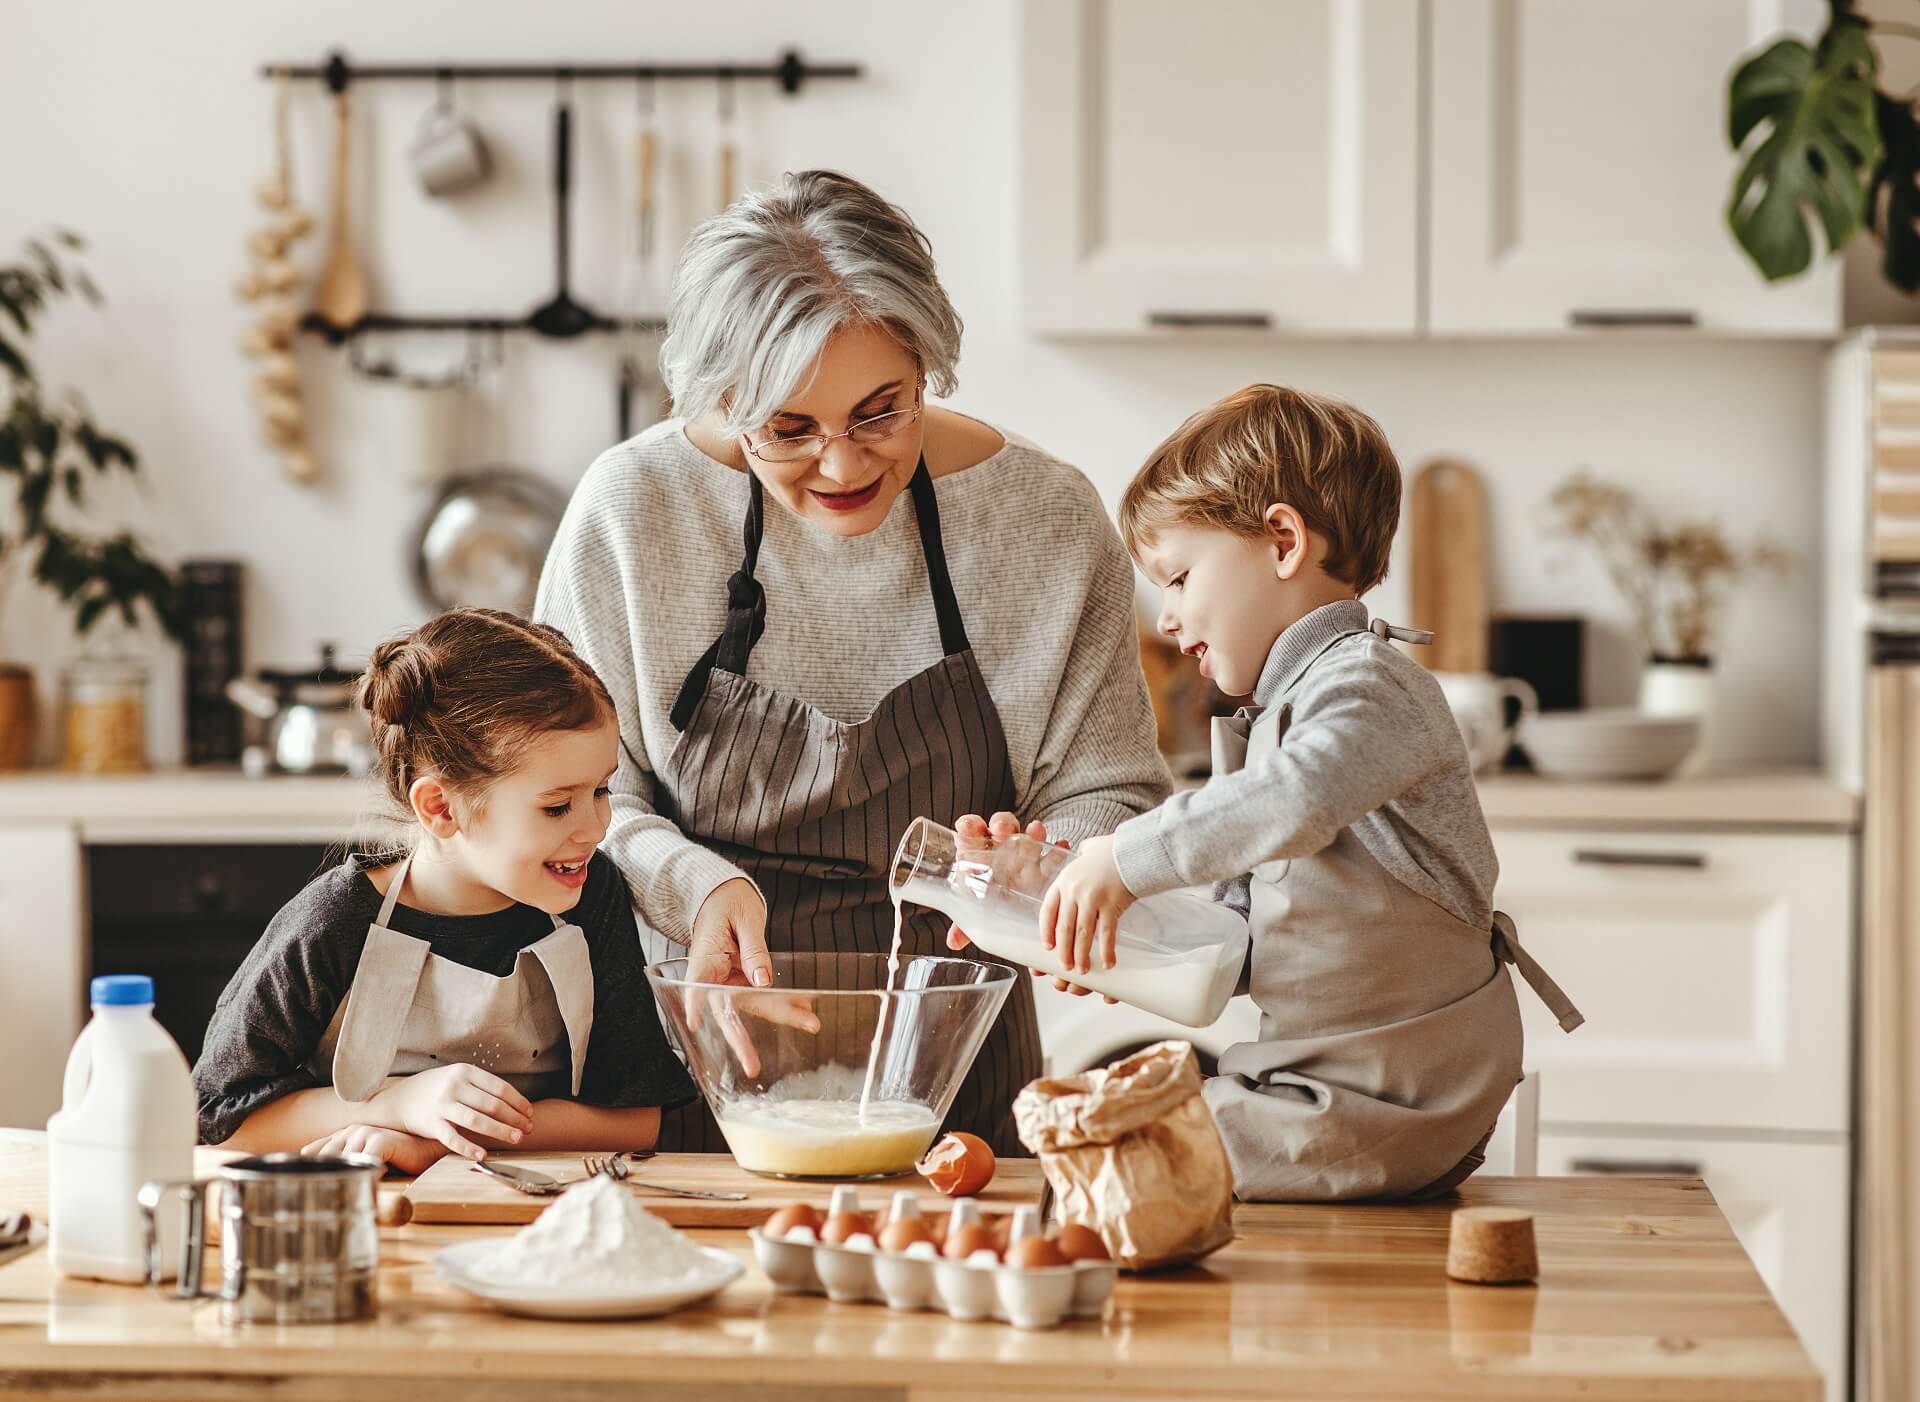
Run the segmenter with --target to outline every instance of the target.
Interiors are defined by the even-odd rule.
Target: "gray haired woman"
[[[937,277],[929,243],[905,213],[846,175],[807,170],[743,198],[694,232],[677,267],[660,363],[678,415],[605,452],[575,492],[541,580],[536,616],[561,628],[613,692],[624,747],[605,845],[630,884],[650,960],[686,954],[706,981],[771,985],[769,951],[886,953],[895,929],[884,876],[895,844],[914,816],[989,815],[1068,842],[1104,832],[1160,801],[1168,788],[1136,646],[1132,565],[1095,491],[1081,474],[1015,435],[925,401],[953,391],[962,325]],[[1010,1100],[1042,1067],[1031,985],[1021,980],[958,1095],[946,1125],[980,1134],[1000,1153],[1019,1153]],[[725,1150],[709,1114],[697,1103],[665,1116],[661,1149]],[[945,928],[925,910],[905,922],[906,953],[938,953]]]

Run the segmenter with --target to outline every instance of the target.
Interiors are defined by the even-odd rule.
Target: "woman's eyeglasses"
[[[761,461],[772,463],[791,463],[809,460],[822,455],[833,440],[844,437],[857,444],[872,445],[886,441],[905,431],[921,417],[922,407],[917,402],[913,407],[890,412],[851,424],[847,430],[836,434],[811,433],[789,437],[773,437],[757,443],[749,439],[746,443],[746,450]]]

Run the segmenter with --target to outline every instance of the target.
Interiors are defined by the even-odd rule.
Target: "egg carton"
[[[1005,1264],[989,1249],[963,1259],[947,1259],[927,1240],[901,1252],[880,1250],[874,1237],[861,1232],[839,1245],[817,1240],[811,1229],[802,1227],[783,1239],[756,1227],[749,1230],[758,1263],[779,1293],[821,1294],[842,1303],[881,1303],[900,1311],[939,1310],[960,1321],[1000,1320],[1022,1329],[1050,1329],[1071,1318],[1099,1317],[1117,1282],[1118,1268],[1113,1261],[1085,1260],[1061,1266],[1023,1267]],[[1016,1211],[1008,1246],[1040,1233],[1038,1209],[1024,1206]],[[948,1232],[981,1222],[977,1202],[964,1198],[955,1203]],[[909,1190],[896,1194],[887,1223],[920,1215],[917,1201]],[[857,1189],[845,1185],[835,1189],[830,1216],[859,1211]]]

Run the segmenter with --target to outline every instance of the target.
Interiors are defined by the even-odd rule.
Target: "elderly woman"
[[[885,953],[895,930],[884,877],[896,842],[913,818],[1012,813],[1067,842],[1102,833],[1159,802],[1168,788],[1137,652],[1132,567],[1093,487],[1075,470],[1018,436],[926,401],[953,392],[962,325],[937,277],[928,241],[902,211],[845,175],[808,170],[743,198],[693,233],[676,272],[660,363],[678,415],[603,453],[575,491],[542,578],[536,615],[560,627],[605,680],[617,702],[623,748],[605,845],[632,889],[649,960],[690,954],[697,978],[765,986],[772,982],[768,951]],[[1009,1104],[1042,1067],[1031,985],[1020,980],[960,1092],[946,1125],[980,1134],[1000,1153],[1020,1153]],[[668,1114],[661,1149],[725,1150],[704,1105]],[[944,924],[922,910],[905,923],[906,954],[939,953]]]

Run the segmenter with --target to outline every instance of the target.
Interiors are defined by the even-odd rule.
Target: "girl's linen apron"
[[[365,1101],[391,1076],[414,1074],[440,1065],[470,1063],[502,1077],[531,1099],[578,1095],[594,1016],[594,987],[590,956],[582,930],[553,916],[554,931],[518,953],[512,973],[500,978],[431,953],[430,943],[388,927],[413,858],[410,853],[393,878],[366,941],[349,994],[337,1010],[315,1054],[313,1070],[329,1079],[344,1101]]]

